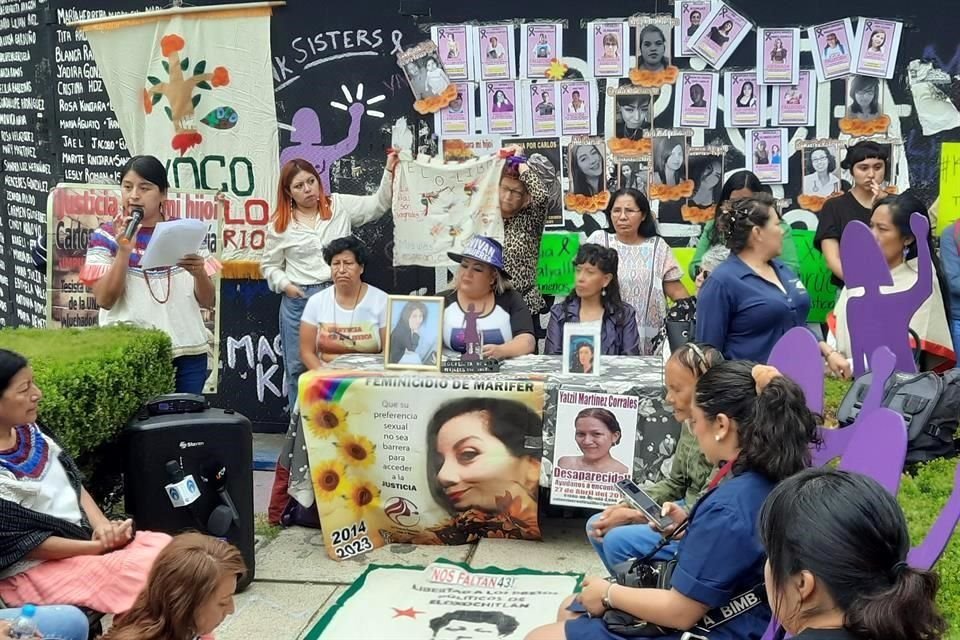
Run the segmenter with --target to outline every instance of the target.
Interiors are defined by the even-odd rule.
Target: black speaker
[[[141,414],[128,425],[122,436],[125,507],[139,529],[165,532],[173,535],[184,531],[193,530],[225,539],[241,551],[249,572],[237,587],[241,591],[252,581],[255,569],[252,458],[252,431],[250,421],[242,415],[229,410],[207,408],[201,412],[158,415]],[[201,494],[188,506],[175,507],[165,488],[185,476],[192,476]]]

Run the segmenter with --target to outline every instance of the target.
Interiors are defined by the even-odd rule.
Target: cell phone
[[[627,478],[616,483],[616,487],[631,505],[637,509],[645,513],[652,522],[660,529],[665,529],[674,524],[673,519],[661,515],[662,507],[645,492],[631,479]]]

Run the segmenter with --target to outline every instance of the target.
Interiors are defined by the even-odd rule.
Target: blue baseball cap
[[[478,235],[474,235],[469,240],[461,253],[448,252],[448,257],[455,262],[460,263],[465,257],[491,266],[497,269],[505,278],[510,279],[509,273],[504,269],[503,256],[503,248],[500,242],[490,237]]]

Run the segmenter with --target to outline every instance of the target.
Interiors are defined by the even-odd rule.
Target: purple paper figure
[[[465,351],[461,359],[465,361],[481,360],[481,337],[477,325],[477,321],[481,314],[475,310],[474,304],[470,303],[467,309],[464,313],[465,322],[464,335]]]
[[[795,327],[784,334],[775,345],[768,359],[768,365],[775,367],[784,375],[799,385],[804,391],[807,407],[815,414],[822,415],[824,408],[824,374],[823,361],[819,351],[818,342],[810,330],[804,327]]]
[[[354,151],[358,145],[361,119],[366,107],[360,101],[349,105],[348,112],[351,119],[347,135],[344,139],[333,145],[322,145],[322,134],[320,122],[316,111],[308,107],[300,108],[294,115],[292,123],[294,130],[290,136],[291,144],[283,149],[280,154],[280,162],[281,166],[291,159],[301,158],[312,163],[320,176],[326,194],[330,194],[330,168],[340,159]]]
[[[933,268],[928,243],[929,221],[922,215],[914,213],[910,220],[911,231],[918,240],[918,277],[916,283],[908,290],[892,293],[881,293],[881,287],[892,286],[893,280],[889,268],[869,228],[861,222],[855,220],[845,227],[840,243],[841,263],[847,289],[864,288],[864,295],[848,298],[846,309],[854,376],[860,376],[867,370],[866,356],[882,346],[890,347],[896,358],[896,370],[910,373],[918,371],[910,342],[909,325],[911,319],[933,290]]]

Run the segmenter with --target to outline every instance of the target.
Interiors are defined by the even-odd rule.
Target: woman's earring
[[[722,438],[721,435],[717,434],[715,436],[715,440],[716,442],[720,442]]]
[[[607,295],[606,288],[607,287],[603,287],[601,294],[603,298],[604,297]]]

